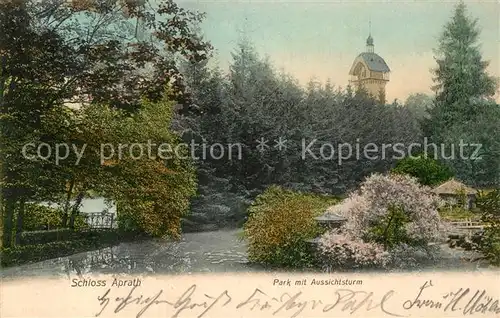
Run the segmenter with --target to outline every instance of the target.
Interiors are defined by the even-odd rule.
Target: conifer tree
[[[456,7],[452,18],[445,26],[439,42],[437,62],[437,67],[434,71],[435,77],[435,84],[433,88],[436,94],[434,105],[429,111],[430,118],[424,122],[424,129],[426,133],[435,143],[440,143],[450,149],[461,141],[470,144],[482,144],[481,159],[474,159],[470,156],[459,157],[456,152],[448,162],[452,167],[457,177],[471,184],[482,185],[495,183],[498,178],[500,163],[497,156],[495,147],[498,136],[498,112],[500,107],[493,99],[498,87],[497,79],[487,73],[488,62],[483,60],[478,43],[480,31],[477,25],[477,20],[468,16],[465,4],[461,1]]]
[[[426,131],[438,138],[441,131],[445,130],[457,122],[464,122],[473,118],[477,115],[480,109],[475,102],[493,98],[498,86],[496,79],[489,75],[486,70],[490,62],[483,60],[478,43],[480,31],[477,25],[477,20],[468,16],[465,4],[461,1],[456,7],[452,18],[445,26],[440,39],[436,58],[437,66],[433,71],[435,76],[433,89],[436,94],[435,106],[430,112],[432,119],[426,123]]]

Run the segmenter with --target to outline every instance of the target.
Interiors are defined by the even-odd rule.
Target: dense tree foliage
[[[398,162],[392,170],[393,173],[402,174],[407,174],[418,179],[420,184],[430,186],[435,186],[448,180],[453,177],[453,174],[448,166],[443,165],[440,162],[425,155],[421,155],[417,157],[408,157]]]
[[[452,147],[458,148],[460,142],[467,144],[481,144],[482,148],[479,154],[472,156],[474,149],[469,148],[465,156],[459,156],[457,148],[449,163],[458,177],[472,184],[483,186],[498,184],[500,176],[500,160],[498,154],[498,146],[500,119],[499,113],[500,106],[492,99],[498,90],[498,81],[487,73],[488,62],[483,60],[478,44],[480,30],[477,25],[477,21],[468,16],[465,4],[462,2],[457,5],[453,16],[445,26],[440,39],[436,57],[437,66],[434,71],[435,79],[434,89],[436,94],[434,105],[429,111],[429,118],[425,121],[424,128],[427,136],[431,137],[435,143],[445,145],[449,155]]]
[[[481,212],[481,219],[487,226],[481,236],[480,241],[477,247],[479,251],[483,254],[485,259],[486,259],[496,266],[500,266],[500,189],[496,189],[488,193],[482,193],[479,197],[477,204]]]
[[[3,243],[7,248],[12,242],[14,210],[18,210],[16,234],[20,234],[22,230],[24,205],[28,201],[65,201],[63,224],[72,227],[81,202],[88,189],[103,191],[103,182],[112,180],[109,172],[102,168],[97,154],[84,158],[76,165],[73,154],[63,162],[54,162],[54,148],[50,157],[46,146],[42,155],[48,155],[46,160],[23,155],[22,149],[27,144],[38,145],[45,142],[53,148],[57,144],[76,145],[80,151],[85,143],[94,148],[109,137],[101,131],[86,130],[74,108],[97,107],[124,110],[129,116],[145,106],[144,99],[152,103],[162,103],[165,97],[182,105],[179,111],[189,111],[191,107],[176,60],[179,56],[195,62],[205,59],[211,46],[191,29],[191,25],[199,22],[204,16],[186,10],[169,0],[161,1],[152,6],[132,1],[23,1],[1,1],[0,6],[0,76],[1,136]],[[143,31],[146,37],[139,36],[134,27],[139,19],[144,26]],[[186,204],[181,198],[176,209],[185,210]],[[169,121],[161,123],[168,130]],[[170,105],[165,111],[172,110]]]
[[[447,145],[446,156],[453,156],[453,158],[445,160],[459,178],[476,187],[497,187],[500,183],[500,128],[500,106],[494,102],[483,102],[479,108],[481,112],[472,119],[465,122],[458,122],[442,134],[442,142]],[[459,144],[461,141],[465,144],[471,145],[460,152]],[[455,145],[453,149],[451,145]]]
[[[477,44],[480,32],[477,26],[477,21],[468,16],[465,4],[461,2],[456,8],[453,17],[445,26],[440,39],[437,51],[438,55],[436,59],[437,67],[434,71],[435,77],[436,106],[432,108],[431,114],[433,119],[431,123],[440,124],[434,129],[446,129],[458,121],[465,122],[479,113],[481,104],[474,101],[481,101],[493,97],[497,89],[496,79],[487,74],[486,69],[489,63],[483,60]]]
[[[405,102],[404,106],[414,113],[414,114],[418,119],[423,120],[428,118],[432,107],[433,107],[433,97],[422,93],[416,93],[409,95]]]
[[[266,58],[260,58],[250,43],[242,41],[233,55],[233,61],[227,75],[223,76],[219,69],[207,70],[204,66],[194,73],[194,66],[186,72],[187,83],[192,83],[202,114],[197,118],[184,119],[184,126],[201,138],[205,138],[208,144],[220,143],[228,147],[237,144],[241,144],[241,160],[226,157],[218,160],[209,157],[200,164],[215,169],[216,175],[230,177],[232,181],[249,189],[258,188],[262,189],[271,184],[279,184],[302,190],[326,193],[341,193],[359,183],[362,178],[373,171],[386,171],[400,156],[391,145],[398,143],[408,146],[411,142],[417,142],[421,135],[418,119],[411,111],[398,104],[383,105],[368,96],[364,90],[355,92],[350,89],[334,88],[329,82],[325,85],[312,81],[304,89],[291,76],[275,71]],[[372,142],[379,150],[374,156],[364,156],[362,149]],[[266,149],[257,148],[260,139],[267,141]],[[280,150],[278,143],[280,139],[286,143]],[[390,145],[382,155],[383,144]],[[338,149],[342,144],[345,149]],[[196,73],[197,85],[194,78]]]
[[[169,128],[173,112],[173,103],[167,100],[152,102],[145,100],[143,104],[141,111],[131,118],[127,118],[121,111],[98,108],[89,109],[84,113],[86,125],[95,127],[110,145],[115,145],[115,155],[110,158],[110,164],[103,167],[109,169],[109,180],[103,183],[101,192],[106,197],[115,201],[120,211],[119,220],[123,227],[142,231],[153,236],[162,236],[179,237],[180,231],[181,217],[188,211],[190,200],[196,191],[196,175],[188,150],[178,146],[182,141],[178,135],[172,132]],[[128,145],[128,149],[120,156],[116,149],[119,144]]]

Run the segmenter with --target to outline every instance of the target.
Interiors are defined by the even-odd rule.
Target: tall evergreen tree
[[[427,135],[436,143],[446,146],[448,152],[460,142],[482,144],[483,148],[480,160],[469,157],[451,153],[451,157],[447,154],[445,158],[453,169],[458,178],[477,185],[486,185],[498,182],[500,170],[500,162],[497,156],[495,146],[498,133],[498,120],[497,115],[500,106],[492,100],[498,88],[498,81],[487,73],[488,62],[483,60],[478,43],[480,31],[477,25],[477,20],[468,16],[465,4],[461,1],[456,7],[452,18],[445,26],[438,47],[437,67],[434,71],[435,77],[435,84],[433,88],[436,94],[433,108],[429,109],[430,118],[424,122],[424,129]],[[485,135],[480,130],[489,131]]]
[[[483,60],[478,43],[480,31],[477,25],[477,20],[468,16],[465,4],[461,1],[456,7],[452,18],[444,27],[436,53],[437,68],[433,70],[435,76],[433,89],[436,94],[435,106],[430,112],[432,119],[426,123],[426,131],[438,138],[440,133],[455,123],[470,120],[477,114],[479,109],[473,101],[491,99],[496,92],[498,86],[496,79],[489,75],[486,70],[489,62]]]

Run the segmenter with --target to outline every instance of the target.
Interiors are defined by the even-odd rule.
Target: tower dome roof
[[[385,61],[382,57],[375,53],[368,52],[364,52],[360,54],[355,60],[349,73],[351,75],[355,75],[355,67],[358,63],[362,61],[367,67],[371,71],[386,73],[390,72],[390,69]]]

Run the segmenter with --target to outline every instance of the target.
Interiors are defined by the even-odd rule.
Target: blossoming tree
[[[363,183],[358,191],[353,193],[341,203],[331,208],[329,212],[346,217],[348,221],[339,229],[325,233],[320,239],[320,250],[325,255],[329,265],[340,267],[385,266],[396,263],[402,252],[406,255],[416,250],[428,251],[429,243],[438,241],[443,238],[444,226],[440,219],[437,209],[440,203],[439,198],[431,193],[428,187],[420,185],[415,178],[405,175],[390,175],[372,174]]]

